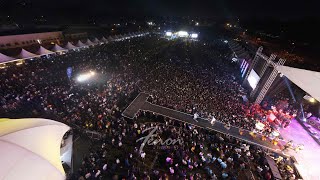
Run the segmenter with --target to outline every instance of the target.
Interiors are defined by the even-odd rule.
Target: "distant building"
[[[57,32],[52,32],[36,33],[28,34],[14,35],[0,36],[0,49],[7,49],[11,48],[22,47],[34,44],[49,43],[55,43],[60,44],[60,41],[64,40],[62,31],[55,31]]]

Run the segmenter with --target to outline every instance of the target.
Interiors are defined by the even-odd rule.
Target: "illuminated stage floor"
[[[297,161],[296,167],[297,167],[300,173],[305,180],[320,180],[320,166],[319,168],[320,160],[320,147],[318,144],[299,123],[295,120],[293,120],[291,124],[285,129],[281,129],[280,132],[283,138],[287,140],[293,140],[294,145],[295,144],[304,144],[304,149],[297,153],[295,151],[291,150],[287,153],[285,153],[291,156],[294,156]]]

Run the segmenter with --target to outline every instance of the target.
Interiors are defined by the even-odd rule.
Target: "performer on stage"
[[[215,117],[213,116],[212,115],[211,125],[214,125],[216,121]]]
[[[242,135],[243,135],[244,132],[242,128],[239,128],[239,134]]]
[[[285,145],[283,150],[281,151],[285,151],[289,149],[290,147],[291,149],[293,145],[293,141],[291,140],[289,141],[285,144]]]
[[[227,123],[227,125],[226,123],[224,127],[228,130],[230,130],[231,126],[230,122]]]
[[[300,152],[299,151],[304,149],[304,145],[302,144],[300,144],[296,146],[294,150],[295,150],[296,153]]]
[[[199,114],[197,112],[194,114],[194,118],[193,119],[197,122],[198,122],[197,119],[199,116]]]

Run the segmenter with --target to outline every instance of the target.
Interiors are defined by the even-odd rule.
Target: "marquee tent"
[[[44,48],[45,47],[40,46],[39,50],[36,52],[36,54],[41,55],[53,54],[54,52],[51,51]]]
[[[88,38],[85,44],[91,46],[95,44],[91,41],[90,42],[90,38],[89,40]]]
[[[1,53],[0,54],[0,63],[3,63],[8,62],[14,60],[15,60],[15,58],[7,56]]]
[[[53,48],[51,50],[55,52],[63,51],[67,51],[67,49],[65,49],[56,44],[55,44]]]
[[[93,41],[93,43],[99,44],[100,42],[96,37]]]
[[[65,47],[65,48],[71,50],[69,49],[73,49],[77,48],[77,47],[73,45],[69,42],[68,42],[66,46]]]
[[[110,35],[108,38],[108,41],[113,41],[114,40]]]
[[[70,128],[66,125],[52,120],[36,118],[29,118],[25,119],[0,119],[0,152],[1,156],[0,167],[0,179],[8,179],[13,180],[30,179],[53,180],[60,180],[65,179],[65,173],[60,160],[60,147],[63,136]]]
[[[37,55],[27,51],[24,49],[22,49],[19,55],[15,56],[19,59],[27,59],[39,56]]]
[[[311,95],[311,96],[319,101],[320,101],[320,72],[313,71],[302,69],[285,66],[277,66],[277,70],[285,76],[291,81],[302,89],[307,93]]]
[[[76,45],[78,47],[82,47],[87,46],[87,45],[83,43],[79,40],[78,41]]]
[[[107,43],[109,41],[104,37],[102,37],[100,41]]]

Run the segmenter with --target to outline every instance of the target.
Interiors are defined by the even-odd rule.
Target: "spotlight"
[[[90,71],[90,72],[84,74],[80,74],[77,78],[78,83],[79,82],[83,82],[88,80],[94,76],[95,74],[95,72],[94,71]]]
[[[308,100],[312,103],[314,103],[316,101],[315,98],[312,97]]]

